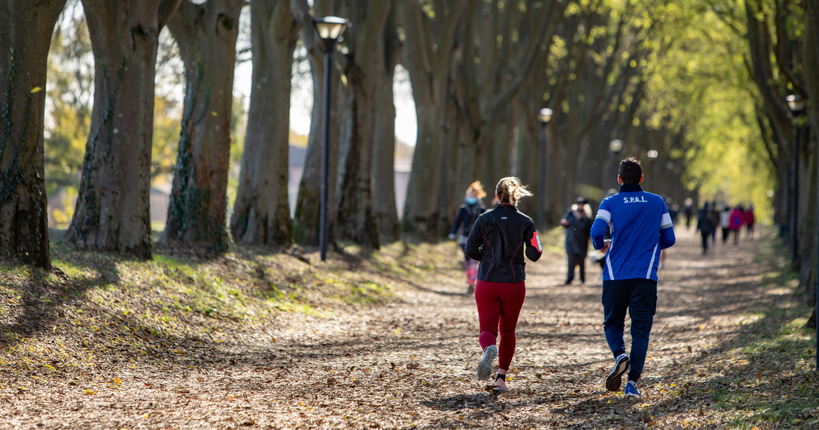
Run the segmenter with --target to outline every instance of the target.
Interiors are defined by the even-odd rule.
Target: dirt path
[[[724,370],[703,359],[725,350],[725,345],[769,302],[770,292],[758,284],[768,267],[756,258],[762,241],[746,242],[740,247],[717,245],[715,252],[703,258],[694,233],[678,232],[678,242],[660,276],[659,307],[644,376],[644,400],[637,401],[607,392],[602,384],[612,360],[603,336],[599,285],[561,287],[565,274],[563,258],[528,265],[527,296],[518,329],[518,346],[510,374],[513,391],[497,397],[483,390],[486,382],[475,380],[475,366],[481,350],[477,342],[477,315],[472,297],[463,295],[460,281],[441,286],[427,285],[406,293],[402,301],[388,306],[375,306],[327,319],[297,317],[275,332],[246,331],[235,334],[236,341],[223,347],[229,359],[219,362],[204,356],[178,360],[174,366],[159,367],[140,362],[122,362],[116,379],[100,379],[90,388],[87,381],[72,380],[32,387],[0,402],[0,427],[47,428],[348,428],[469,427],[588,428],[668,426],[673,422],[714,427],[714,416],[706,411],[710,397],[679,404],[680,393]],[[593,281],[601,271],[593,266],[588,277]]]

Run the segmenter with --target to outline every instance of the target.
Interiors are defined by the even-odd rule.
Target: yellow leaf
[[[123,383],[122,382],[120,379],[115,377],[116,378],[113,378],[114,383],[119,384]]]
[[[211,112],[212,116],[213,116],[215,117],[219,115],[214,111]]]
[[[89,389],[86,389],[85,393],[88,395],[92,395],[96,393],[97,391]]]
[[[271,340],[271,342],[275,342],[277,341],[275,337],[272,337]]]
[[[176,350],[171,351],[176,354],[184,354],[184,352],[182,351]]]
[[[32,88],[30,92],[32,93],[36,93],[42,90],[42,88],[38,86],[33,88]]]
[[[148,416],[149,418],[149,413],[147,413],[143,416],[147,418]]]
[[[215,339],[217,340],[214,340],[215,343],[221,343],[221,340]]]

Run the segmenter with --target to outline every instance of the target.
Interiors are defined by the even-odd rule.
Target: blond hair
[[[496,194],[501,204],[512,204],[517,205],[520,199],[524,197],[532,196],[525,186],[521,184],[520,179],[516,177],[505,177],[499,181],[496,187]]]
[[[467,195],[473,191],[477,193],[477,197],[480,199],[484,198],[486,196],[486,192],[484,190],[480,181],[475,181],[469,185],[466,191],[465,190],[465,195]]]

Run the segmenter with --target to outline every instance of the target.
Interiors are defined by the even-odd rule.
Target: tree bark
[[[294,235],[297,243],[315,246],[319,244],[320,226],[320,206],[324,120],[323,115],[325,103],[324,96],[325,91],[324,80],[324,58],[325,52],[323,44],[311,24],[302,26],[300,36],[308,51],[313,87],[313,99],[310,128],[306,159],[297,199],[294,223]],[[344,93],[338,74],[335,69],[328,72],[335,73],[331,80],[331,91],[329,155],[327,210],[328,243],[334,243],[336,212],[337,207],[335,193],[337,178],[339,145],[341,133],[341,116],[340,107],[344,101]],[[315,0],[313,9],[316,16],[330,16],[339,12],[329,0]],[[309,19],[309,7],[305,0],[299,0],[299,15]]]
[[[149,202],[155,68],[158,36],[161,29],[179,6],[180,0],[126,0],[113,2],[104,0],[83,0],[95,61],[95,88],[91,127],[86,149],[75,212],[65,240],[87,250],[115,251],[133,255],[142,259],[151,259],[152,253]]]
[[[210,0],[200,5],[184,0],[175,15],[169,22],[168,26],[178,45],[185,69],[186,92],[178,152],[166,226],[162,240],[165,244],[207,248],[216,252],[228,250],[229,240],[226,230],[227,181],[229,162],[232,97],[239,17],[244,0]]]
[[[439,205],[441,180],[440,161],[443,149],[443,125],[446,119],[447,83],[454,53],[454,37],[467,4],[468,0],[452,0],[446,9],[441,0],[433,2],[438,13],[433,21],[422,8],[423,4],[418,0],[398,2],[405,33],[403,63],[409,72],[415,103],[418,128],[406,203],[402,222],[404,232],[425,242],[437,242],[439,238],[438,226],[440,213]]]
[[[2,3],[0,11],[7,19],[0,36],[0,78],[2,118],[0,124],[0,259],[21,261],[47,270],[51,270],[47,225],[46,196],[44,182],[43,136],[47,61],[50,43],[56,22],[67,0],[50,0],[33,3],[27,0],[10,0]]]
[[[396,207],[394,162],[395,158],[395,110],[393,88],[393,78],[395,68],[400,58],[401,48],[401,43],[396,30],[395,15],[395,8],[391,8],[384,30],[383,54],[378,55],[383,57],[381,70],[376,73],[377,83],[375,99],[376,111],[374,138],[372,183],[373,197],[373,210],[379,236],[379,241],[387,243],[398,240],[400,236],[400,230]]]
[[[391,0],[370,0],[365,3],[355,0],[350,0],[345,4],[348,17],[362,24],[349,30],[347,34],[347,48],[345,72],[348,84],[346,89],[344,129],[341,142],[337,190],[338,208],[337,217],[340,237],[371,248],[379,248],[378,234],[373,211],[372,178],[372,162],[377,110],[383,108],[375,102],[378,89],[378,75],[384,64],[384,29],[391,4]]]
[[[299,27],[295,18],[290,0],[251,0],[251,15],[253,67],[252,88],[246,138],[236,203],[231,221],[231,231],[235,240],[243,243],[262,245],[286,245],[292,242],[292,224],[290,216],[287,188],[288,178],[289,121],[292,65]]]

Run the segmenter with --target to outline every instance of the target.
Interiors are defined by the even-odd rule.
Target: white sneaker
[[[482,359],[478,365],[477,370],[477,376],[479,380],[485,380],[490,378],[492,371],[492,365],[495,358],[497,357],[498,353],[497,347],[494,345],[490,345],[484,350],[484,354]]]

